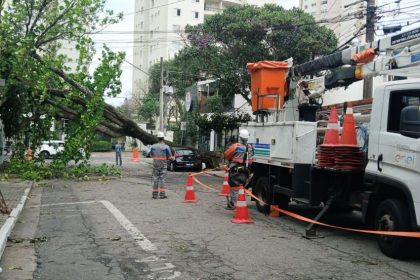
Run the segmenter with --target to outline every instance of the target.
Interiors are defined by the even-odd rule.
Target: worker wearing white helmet
[[[171,158],[172,156],[169,146],[164,143],[165,136],[163,132],[158,132],[157,134],[158,142],[151,147],[150,151],[150,155],[153,159],[153,183],[152,198],[155,199],[159,198],[162,199],[167,198],[165,190],[165,183],[167,172],[167,160]]]
[[[239,132],[239,142],[232,145],[226,150],[224,154],[226,159],[229,160],[228,181],[230,188],[230,195],[228,198],[228,204],[226,209],[233,210],[237,201],[237,198],[240,186],[245,186],[248,182],[250,175],[251,165],[253,161],[252,158],[254,154],[254,150],[253,145],[247,144],[250,134],[247,129],[241,129]]]

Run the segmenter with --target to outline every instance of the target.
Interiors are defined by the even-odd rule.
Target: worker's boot
[[[167,198],[166,193],[164,192],[160,192],[159,197],[160,199],[164,199]]]
[[[234,204],[233,203],[229,201],[227,204],[228,205],[224,208],[227,210],[234,210],[235,208]]]
[[[157,199],[158,197],[158,192],[157,191],[153,191],[152,196],[153,199]]]

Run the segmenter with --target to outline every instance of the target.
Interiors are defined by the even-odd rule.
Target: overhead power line
[[[150,76],[150,74],[144,70],[137,66],[127,60],[124,60],[124,61],[136,69],[140,71],[149,76]]]

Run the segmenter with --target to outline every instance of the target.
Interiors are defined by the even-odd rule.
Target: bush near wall
[[[92,147],[92,151],[95,152],[100,152],[111,151],[112,149],[112,144],[110,142],[102,140],[98,141],[94,141]]]

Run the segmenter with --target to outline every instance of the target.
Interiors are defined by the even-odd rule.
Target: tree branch
[[[105,109],[108,113],[104,116],[113,116],[122,123],[122,128],[126,136],[130,136],[137,139],[141,141],[145,144],[152,144],[157,142],[157,138],[155,136],[148,133],[139,127],[134,121],[130,119],[125,117],[116,111],[114,107],[108,104],[105,104]],[[63,71],[59,69],[53,68],[47,65],[37,53],[33,52],[31,56],[47,67],[51,71],[63,79],[67,83],[77,90],[89,97],[93,95],[91,91],[70,77]]]
[[[40,19],[42,16],[45,9],[53,0],[43,0],[43,1],[39,7],[37,8],[37,12],[38,12],[36,17],[35,17],[34,21],[31,26],[28,33],[33,32],[33,31],[35,28],[37,23]]]
[[[41,41],[42,38],[53,28],[58,24],[61,19],[63,19],[66,14],[74,7],[75,3],[75,0],[68,5],[68,7],[60,14],[59,14],[49,26],[45,28],[43,32],[38,36],[38,40],[35,42],[35,46],[37,47],[41,46],[40,42],[45,42],[44,44],[60,38],[64,34],[59,34],[48,39]]]

